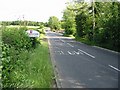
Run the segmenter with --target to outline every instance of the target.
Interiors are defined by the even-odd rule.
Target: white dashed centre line
[[[65,43],[65,41],[61,39],[58,40],[63,41],[61,42]]]
[[[70,45],[68,46],[75,47],[69,43],[66,44]],[[63,41],[61,42],[65,43],[65,41],[61,39],[58,40]]]
[[[66,44],[70,45],[68,46],[75,47],[69,43]]]
[[[117,68],[111,65],[107,65],[110,67],[120,72],[120,70]]]
[[[77,49],[80,51],[89,56],[93,58],[94,58],[96,57],[80,49]]]

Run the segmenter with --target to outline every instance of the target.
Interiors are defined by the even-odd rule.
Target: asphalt
[[[91,46],[78,42],[73,39],[67,37],[63,37],[61,34],[53,32],[48,31],[46,34],[48,39],[52,61],[55,67],[54,67],[56,71],[56,80],[59,88],[118,88],[118,78],[120,71],[118,63],[119,63],[118,60],[120,56],[120,54],[109,51]]]

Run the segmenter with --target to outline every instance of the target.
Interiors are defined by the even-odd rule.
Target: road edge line
[[[110,67],[115,70],[120,72],[120,70],[117,68],[111,65],[107,65]]]

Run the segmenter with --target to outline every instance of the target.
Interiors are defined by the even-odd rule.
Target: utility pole
[[[93,41],[96,41],[94,40],[95,36],[94,38],[95,34],[95,18],[94,5],[95,5],[94,0],[92,0],[92,5],[93,17]]]
[[[20,27],[21,29],[21,17],[19,15],[19,19],[18,17]]]
[[[23,26],[26,26],[25,20],[25,16],[23,14]]]

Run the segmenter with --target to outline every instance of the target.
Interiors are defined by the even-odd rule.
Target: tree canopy
[[[120,27],[120,3],[116,1],[117,2],[93,2],[90,4],[84,2],[80,2],[78,1],[80,0],[69,3],[64,11],[63,15],[64,27],[66,34],[75,34],[76,39],[81,41],[81,40],[85,42],[90,42],[96,45],[97,45],[112,49],[119,51],[120,51],[120,49],[118,48],[120,45],[120,31],[119,33]]]
[[[48,22],[49,27],[53,30],[53,29],[57,30],[60,29],[60,23],[59,19],[55,16],[51,16],[48,21]]]

